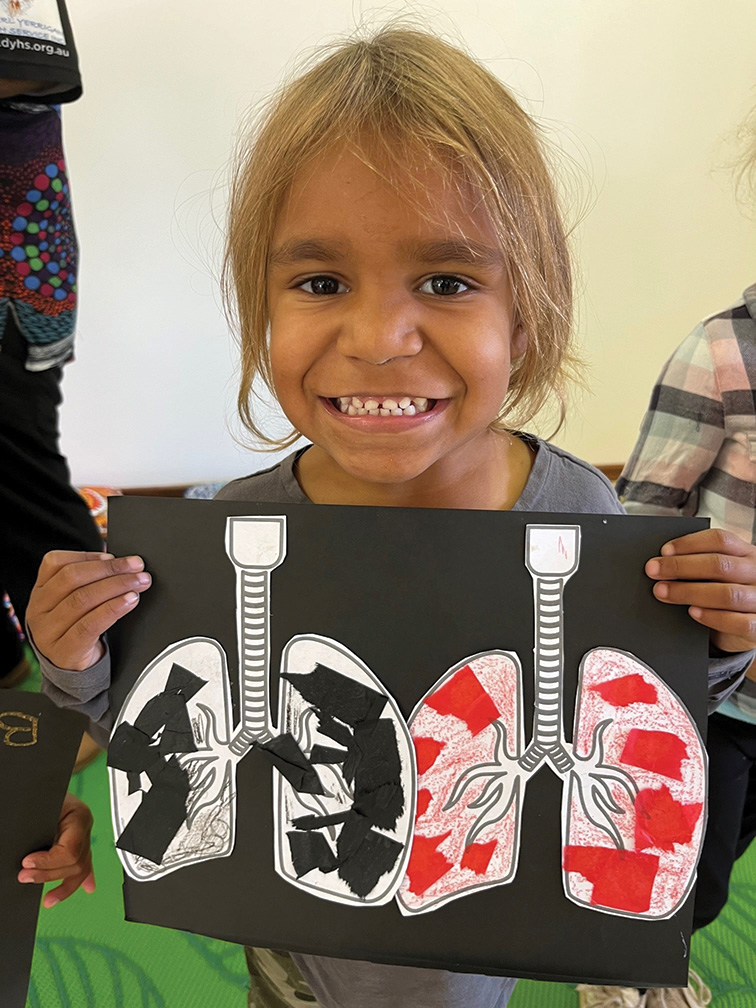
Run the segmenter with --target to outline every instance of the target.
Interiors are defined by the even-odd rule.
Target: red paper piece
[[[591,904],[633,913],[643,913],[649,909],[653,887],[659,864],[659,858],[655,855],[635,851],[589,846],[569,846],[564,849],[563,869],[567,871],[576,871],[593,884]]]
[[[419,819],[426,811],[432,799],[432,795],[430,789],[424,788],[417,791],[416,815],[416,819]]]
[[[407,871],[407,875],[410,881],[409,891],[417,895],[421,895],[450,870],[453,866],[442,853],[437,850],[438,845],[449,836],[451,830],[434,837],[425,837],[415,834]]]
[[[635,703],[655,704],[658,699],[658,693],[653,684],[647,683],[640,674],[630,674],[592,686],[591,689],[599,694],[606,701],[616,707],[625,707]]]
[[[689,843],[702,811],[703,803],[695,803],[685,804],[677,801],[665,785],[658,789],[644,789],[638,793],[635,803],[636,818],[635,827],[635,844],[637,850],[652,847],[666,851],[673,851],[675,843],[682,844]]]
[[[499,717],[500,713],[470,667],[467,665],[462,668],[438,690],[425,699],[427,704],[444,716],[450,714],[466,722],[472,734],[476,735]]]
[[[492,856],[497,845],[498,841],[495,839],[485,843],[474,843],[466,847],[461,863],[461,867],[471,869],[477,874],[484,875],[486,872]]]
[[[418,774],[422,776],[433,764],[446,743],[427,737],[418,737],[413,739],[416,752]]]
[[[621,758],[621,762],[658,773],[673,779],[682,780],[681,763],[688,755],[687,746],[678,736],[668,732],[631,729],[627,737]]]

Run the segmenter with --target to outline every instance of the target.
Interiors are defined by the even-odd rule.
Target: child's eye
[[[347,287],[334,278],[329,276],[324,275],[312,277],[296,286],[307,293],[317,295],[331,295],[339,293],[343,293],[347,291]]]
[[[423,283],[420,288],[421,292],[445,296],[458,294],[471,289],[469,284],[457,277],[449,275],[437,275],[430,278]],[[426,289],[429,285],[431,289]]]

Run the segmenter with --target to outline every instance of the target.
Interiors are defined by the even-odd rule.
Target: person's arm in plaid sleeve
[[[666,516],[695,515],[699,509],[699,486],[715,464],[725,439],[725,411],[705,327],[701,323],[672,355],[659,378],[635,448],[615,488],[628,512]],[[756,606],[756,552],[753,546],[720,529],[711,529],[666,544],[660,557],[647,564],[647,573],[656,583],[653,593],[663,602],[687,606],[692,618],[710,628],[709,700],[712,711],[737,688],[754,654],[756,623],[752,614]]]
[[[616,486],[617,492],[628,513],[694,516],[698,507],[697,486],[714,464],[724,440],[724,409],[704,324],[699,324],[675,352],[665,366],[653,391],[648,411],[642,424],[638,440]]]

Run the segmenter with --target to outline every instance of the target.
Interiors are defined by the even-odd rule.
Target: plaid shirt
[[[667,362],[656,385],[634,449],[618,481],[617,492],[628,513],[710,517],[712,526],[728,530],[756,544],[756,287],[754,283],[735,305],[706,319],[698,325]],[[738,708],[742,719],[756,721],[756,703],[747,687],[719,709],[726,714],[731,703]]]

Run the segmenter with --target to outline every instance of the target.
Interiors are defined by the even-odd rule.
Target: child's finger
[[[35,613],[50,613],[61,603],[72,597],[77,597],[86,591],[88,586],[120,576],[126,576],[144,571],[144,561],[139,556],[115,557],[111,556],[107,559],[76,561],[59,566],[44,583],[36,587],[34,595]]]
[[[83,870],[82,865],[77,862],[72,864],[60,864],[53,867],[22,868],[17,877],[19,882],[24,883],[41,884],[55,881],[81,877]]]
[[[661,549],[662,556],[681,555],[695,553],[722,553],[734,556],[746,556],[754,551],[752,544],[742,539],[733,533],[721,529],[711,528],[686,535],[669,541]]]
[[[756,550],[744,556],[720,553],[702,553],[662,556],[651,559],[645,564],[645,573],[654,580],[708,581],[747,585],[756,583]]]
[[[726,640],[714,638],[714,643],[724,650],[729,651],[745,651],[756,647],[756,614],[733,612],[716,609],[710,609],[693,606],[688,610],[691,617]]]
[[[139,572],[120,574],[86,584],[64,597],[48,615],[51,626],[55,626],[60,637],[67,632],[72,626],[104,604],[132,592],[143,592],[151,583],[151,575],[143,570]]]
[[[739,613],[756,613],[756,586],[752,585],[715,582],[671,581],[654,583],[653,592],[656,598],[670,604],[694,606],[704,609],[721,610]]]
[[[47,553],[43,556],[37,576],[36,585],[41,586],[47,583],[53,575],[57,573],[61,568],[70,564],[90,561],[114,559],[114,555],[106,552],[78,551],[54,550]]]
[[[82,880],[80,875],[66,879],[60,885],[46,893],[43,898],[43,905],[47,910],[66,899],[76,891],[79,887],[83,888],[85,892],[90,893],[94,891],[94,877],[91,872],[86,878]]]
[[[57,638],[53,648],[48,649],[38,643],[39,650],[58,667],[80,672],[91,666],[98,659],[95,655],[95,651],[103,634],[136,606],[140,598],[140,592],[149,586],[145,585],[138,591],[132,590],[104,602],[89,612],[85,613]]]

